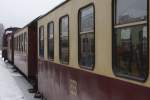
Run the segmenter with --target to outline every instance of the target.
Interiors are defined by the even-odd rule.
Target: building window
[[[44,26],[41,26],[39,29],[39,55],[40,57],[44,57]]]
[[[95,64],[95,31],[94,27],[95,23],[94,14],[95,13],[94,10],[94,5],[89,5],[85,7],[80,9],[79,12],[79,37],[78,41],[79,45],[78,50],[78,57],[80,58],[78,58],[80,66],[87,69],[93,69]]]
[[[52,22],[48,23],[47,28],[48,33],[47,31],[48,34],[48,57],[50,60],[54,60],[54,24],[55,23]]]
[[[60,37],[59,42],[59,52],[60,56],[59,54],[60,58],[60,62],[63,64],[69,64],[69,16],[65,16],[61,18],[60,19],[60,23],[59,21],[60,28],[60,32],[59,39]]]
[[[148,28],[147,19],[147,14],[148,9],[147,5],[148,1],[146,0],[117,0],[114,2],[116,6],[114,13],[115,12],[113,27],[113,52],[113,69],[116,75],[136,80],[142,81],[146,80],[146,79],[148,75],[148,60],[149,56],[148,51],[148,31],[147,26]]]

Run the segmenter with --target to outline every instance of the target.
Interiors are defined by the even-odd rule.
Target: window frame
[[[95,14],[96,10],[95,12],[95,7],[94,3],[90,3],[82,7],[78,10],[78,63],[80,68],[93,71],[95,67],[95,51],[96,47],[95,49],[95,42],[96,44],[95,39],[95,23],[96,25],[95,18],[96,18]],[[80,33],[84,34],[85,32],[80,32],[81,30],[81,17],[80,19],[81,12],[82,10],[88,8],[86,7],[91,7],[89,6],[93,6],[93,20],[94,28],[93,26],[94,31],[93,29],[94,37],[94,62],[93,66],[89,67],[84,66],[80,65],[79,61],[80,63],[80,54],[81,47],[80,43],[81,45],[80,37]],[[92,31],[87,31],[86,33],[90,33]]]
[[[149,32],[150,34],[149,27],[149,20],[150,22],[149,15],[149,0],[147,0],[147,20],[142,21],[138,21],[126,23],[120,24],[116,24],[116,17],[117,13],[116,15],[117,11],[116,13],[117,9],[117,5],[116,7],[117,3],[116,5],[117,0],[112,0],[112,12],[111,10],[112,14],[111,13],[112,17],[112,70],[115,76],[121,78],[127,79],[139,82],[146,82],[147,78],[148,80],[149,72],[149,56],[150,58],[149,53]],[[133,76],[129,75],[131,76],[124,74],[120,74],[122,75],[118,74],[118,72],[114,69],[117,67],[116,63],[117,65],[116,57],[117,59],[116,54],[117,53],[116,50],[117,46],[116,48],[116,42],[117,38],[115,32],[115,30],[121,28],[125,28],[130,27],[143,25],[143,27],[145,23],[147,27],[147,59],[148,57],[147,62],[148,68],[148,72],[146,72],[146,77],[143,79],[138,78],[140,77]],[[144,22],[145,21],[147,22]]]
[[[39,30],[39,33],[38,34],[39,37],[38,37],[39,42],[38,43],[39,44],[39,47],[38,50],[39,50],[38,54],[39,53],[39,56],[40,58],[44,58],[44,51],[45,49],[44,48],[45,46],[44,45],[45,43],[44,43],[44,25],[41,25],[38,30]],[[40,47],[41,45],[40,45],[41,44],[41,33],[40,32],[41,29],[43,31],[43,54],[41,54],[41,52],[40,52]],[[43,29],[43,30],[42,29]]]
[[[52,60],[49,56],[49,36],[48,38],[49,34],[49,25],[52,24],[53,24],[53,52],[54,50],[54,43],[55,45],[54,40],[54,31],[55,27],[54,29],[55,26],[54,21],[50,21],[47,25],[47,50],[48,58],[50,61],[54,61],[54,51],[53,54],[53,58]]]
[[[60,64],[62,64],[69,65],[70,61],[69,56],[70,58],[70,40],[69,36],[70,30],[70,22],[69,15],[67,14],[65,15],[60,17],[59,20],[59,60]],[[68,62],[62,63],[61,60],[61,44],[60,46],[61,39],[60,37],[61,33],[60,35],[61,31],[61,20],[66,17],[67,17],[68,19]]]

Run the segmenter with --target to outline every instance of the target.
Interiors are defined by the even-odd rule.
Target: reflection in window
[[[130,76],[134,76],[143,78],[146,77],[147,73],[147,55],[147,30],[146,26],[134,26],[136,27],[124,28],[118,29],[116,30],[117,40],[117,49],[116,47],[117,55],[117,69],[116,71],[121,74],[125,74]]]
[[[40,57],[44,57],[44,26],[41,26],[39,29],[39,55]]]
[[[94,25],[93,21],[94,19],[93,10],[93,6],[90,6],[84,9],[80,12],[81,14],[80,13],[81,17],[81,21],[80,19],[81,23],[81,32],[84,32],[87,31],[85,32],[89,31],[93,31],[94,27],[93,23]]]
[[[148,72],[148,50],[147,23],[147,0],[116,0],[117,8],[116,7],[117,13],[117,19],[117,23],[114,23],[113,45],[113,67],[115,74],[119,75],[120,76],[131,78],[137,80],[143,81],[147,78]],[[140,22],[138,23],[137,23],[134,25],[130,24],[126,24],[130,22],[131,23],[135,22]],[[123,25],[120,27],[117,27],[118,25],[119,24]],[[141,21],[142,21],[144,22],[140,23]],[[124,27],[124,23],[126,25]]]
[[[78,47],[79,55],[79,63],[82,67],[86,67],[88,69],[92,69],[94,65],[95,59],[94,61],[95,57],[95,54],[94,56],[95,51],[95,47],[94,44],[95,46],[94,37],[94,9],[93,5],[91,5],[87,7],[80,10],[79,15],[79,27],[80,25],[79,30],[79,49]]]
[[[67,16],[63,17],[60,19],[60,43],[59,41],[60,45],[60,62],[63,64],[69,64],[69,17]]]
[[[52,61],[54,58],[54,23],[52,22],[48,24],[48,59],[49,57]]]
[[[131,23],[129,22],[141,21],[146,20],[147,16],[147,0],[117,0],[116,3],[117,7],[116,5],[116,24]]]

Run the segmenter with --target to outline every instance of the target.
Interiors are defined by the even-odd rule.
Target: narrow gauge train
[[[17,69],[19,69],[22,74],[31,82],[36,86],[37,76],[37,22],[38,18],[37,18],[31,22],[16,32],[15,31],[14,38],[14,65],[15,65]]]
[[[6,29],[5,30],[5,31],[3,35],[2,48],[2,58],[3,56],[4,60],[8,60],[8,63],[9,61],[12,65],[13,63],[14,59],[13,61],[14,57],[14,53],[13,49],[14,51],[13,46],[14,48],[13,43],[13,36],[15,32],[19,29],[21,28],[15,27],[11,27]]]
[[[38,20],[38,84],[39,90],[43,96],[47,100],[150,100],[150,79],[149,74],[150,70],[149,65],[149,23],[150,19],[149,14],[150,13],[149,6],[149,0],[67,0],[52,10],[47,13]]]

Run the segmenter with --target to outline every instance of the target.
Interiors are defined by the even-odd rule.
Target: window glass
[[[118,29],[116,30],[117,40],[117,49],[116,47],[117,54],[116,52],[117,60],[117,68],[116,70],[118,74],[125,74],[131,76],[135,76],[143,79],[144,78],[146,77],[148,68],[147,55],[148,55],[147,50],[147,27],[142,25],[143,26],[137,26],[125,28]]]
[[[23,35],[23,43],[24,47],[23,50],[25,53],[25,37],[26,31]]]
[[[27,50],[27,32],[25,32],[24,35],[25,46],[24,50],[25,49],[26,52]]]
[[[24,45],[25,47],[24,42],[24,32],[22,35],[23,40],[22,45],[23,43],[23,50],[22,50],[24,53]]]
[[[54,23],[52,22],[48,24],[48,56],[52,61],[54,58]]]
[[[21,50],[23,53],[23,32],[21,35]]]
[[[20,34],[19,37],[19,51],[21,51],[21,45],[20,40],[21,42]]]
[[[116,3],[116,24],[120,24],[132,22],[145,20],[147,17],[147,0],[117,0]]]
[[[39,55],[42,57],[44,57],[44,26],[41,26],[39,29]]]
[[[19,36],[17,36],[18,40],[17,38],[18,42],[18,52],[19,50]]]
[[[16,38],[14,38],[14,50],[16,50]]]
[[[93,22],[94,18],[93,10],[93,6],[90,6],[86,8],[81,11],[80,13],[81,17],[80,15],[81,19],[81,32],[93,31],[94,27],[93,23],[94,24]]]
[[[113,69],[116,75],[129,78],[136,80],[143,81],[147,78],[148,74],[149,67],[148,66],[149,57],[148,50],[148,38],[147,33],[148,35],[147,28],[148,27],[147,20],[147,0],[116,0],[117,8],[116,7],[117,16],[116,14],[117,20],[116,24],[115,22],[114,24],[113,43]],[[130,23],[128,22],[133,23],[135,24],[134,25],[130,24],[126,24],[125,26],[117,27],[119,25],[117,24],[122,25],[125,23]],[[140,23],[142,20],[144,22]],[[139,23],[134,23],[135,22],[139,22]]]
[[[18,50],[18,35],[17,37],[17,52]]]
[[[10,51],[12,48],[12,44],[11,46],[12,40],[12,38],[10,39],[9,40]]]
[[[80,23],[79,27],[80,25],[79,32],[80,32],[79,35],[79,49],[78,47],[79,51],[79,64],[83,67],[87,68],[88,69],[92,69],[94,67],[95,59],[95,44],[94,39],[95,35],[93,34],[95,34],[94,29],[94,9],[93,5],[91,5],[87,7],[80,10],[79,17],[79,25]]]
[[[60,62],[63,64],[69,64],[69,17],[67,16],[63,17],[60,19],[60,43],[59,41],[60,45]]]

